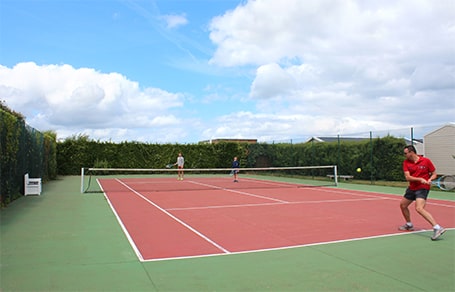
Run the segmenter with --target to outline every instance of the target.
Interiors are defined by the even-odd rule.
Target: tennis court
[[[189,176],[183,181],[176,181],[175,177],[119,178],[100,179],[99,182],[109,202],[133,248],[141,261],[145,261],[251,252],[287,248],[400,234],[396,229],[402,221],[399,211],[389,215],[390,210],[395,210],[401,197],[371,192],[346,190],[322,186],[317,187],[268,179],[244,178],[238,182],[234,182],[228,177],[208,177]],[[448,228],[454,228],[455,202],[432,201],[427,208],[438,216],[438,222]],[[420,216],[415,218],[416,231],[424,231],[428,224]]]
[[[439,241],[431,241],[429,226],[411,209],[417,232],[397,232],[397,226],[403,223],[398,205],[403,189],[370,185],[358,185],[342,182],[338,187],[297,185],[287,182],[277,187],[258,186],[258,181],[248,185],[244,175],[234,187],[230,177],[209,179],[188,175],[184,181],[177,181],[175,177],[107,177],[99,178],[105,193],[80,193],[80,177],[65,177],[45,184],[43,196],[30,196],[19,199],[1,212],[1,277],[0,290],[5,291],[386,291],[455,291],[455,210],[453,193],[432,191],[428,208],[448,230]]]

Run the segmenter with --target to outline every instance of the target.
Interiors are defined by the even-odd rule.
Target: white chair
[[[40,195],[42,191],[41,180],[41,178],[29,178],[29,174],[28,173],[24,175],[24,194],[25,196],[30,195]]]

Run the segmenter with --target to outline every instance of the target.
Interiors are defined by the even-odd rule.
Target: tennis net
[[[139,169],[117,168],[81,168],[81,193],[87,193],[113,191],[124,191],[125,187],[139,192],[168,191],[212,190],[216,189],[279,188],[313,187],[322,186],[337,186],[337,169],[336,165],[321,166],[281,167],[253,168],[238,168],[238,181],[234,182],[232,168],[190,169],[184,169],[184,180],[177,180],[179,169]]]

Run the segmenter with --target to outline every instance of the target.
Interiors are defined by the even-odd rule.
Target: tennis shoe
[[[413,231],[414,229],[414,228],[411,224],[411,226],[407,224],[404,225],[399,227],[398,229],[401,231]]]
[[[433,240],[433,241],[438,239],[445,231],[445,229],[441,227],[442,228],[436,229],[434,229],[434,232],[432,238],[431,236],[431,240]]]

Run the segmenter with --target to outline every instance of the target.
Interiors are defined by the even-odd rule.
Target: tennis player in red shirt
[[[426,202],[430,189],[431,181],[437,178],[436,170],[431,160],[417,154],[414,145],[409,145],[404,148],[404,154],[406,158],[403,163],[403,169],[406,180],[410,183],[400,203],[401,211],[406,222],[406,224],[399,227],[399,230],[406,230],[410,231],[414,230],[409,209],[409,205],[415,200],[415,209],[424,219],[432,225],[434,232],[430,240],[436,240],[445,232],[444,228],[440,226],[429,212],[425,210]]]

